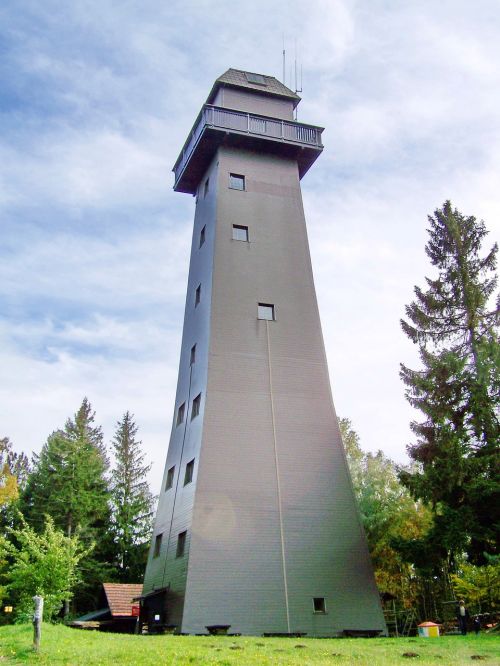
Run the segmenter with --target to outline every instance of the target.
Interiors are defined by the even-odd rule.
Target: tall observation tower
[[[189,633],[204,633],[210,625],[230,625],[230,631],[246,634],[306,632],[310,636],[332,636],[346,630],[386,630],[352,488],[332,399],[314,285],[299,181],[322,152],[321,128],[294,121],[293,112],[301,98],[273,77],[230,69],[216,81],[192,128],[174,167],[176,191],[197,196],[177,391],[172,431],[145,578],[141,617]]]

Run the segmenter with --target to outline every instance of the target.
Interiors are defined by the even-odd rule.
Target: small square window
[[[162,533],[156,535],[155,539],[153,557],[155,558],[159,556],[160,555],[162,540]]]
[[[204,197],[206,197],[209,191],[209,178],[207,178],[204,184]]]
[[[273,304],[269,304],[259,303],[258,306],[258,319],[267,320],[271,321],[275,320],[275,312]]]
[[[244,241],[248,242],[249,239],[248,234],[248,227],[239,225],[233,225],[232,230],[232,236],[233,240]]]
[[[192,482],[194,469],[195,459],[194,459],[189,462],[188,462],[186,466],[184,482],[184,486]]]
[[[177,413],[177,417],[176,424],[177,426],[184,422],[185,407],[185,403],[182,403],[179,407]]]
[[[196,359],[196,344],[194,344],[191,349],[190,358],[190,365],[192,365],[195,363]]]
[[[191,419],[195,419],[194,418],[199,415],[201,403],[201,393],[194,398],[192,406]]]
[[[200,249],[205,242],[206,236],[206,225],[201,229],[200,234],[199,243],[199,247]]]
[[[325,598],[313,598],[313,603],[314,613],[322,614],[326,614],[326,609]]]
[[[201,299],[201,284],[196,288],[195,295],[195,308],[200,303]]]
[[[173,485],[175,469],[175,465],[168,469],[165,487],[165,491],[169,490]]]
[[[238,190],[242,191],[245,190],[245,176],[241,175],[235,174],[230,173],[229,178],[229,188]]]
[[[179,558],[184,556],[185,552],[186,536],[187,538],[187,531],[186,531],[179,533],[178,537],[176,553],[176,557]]]

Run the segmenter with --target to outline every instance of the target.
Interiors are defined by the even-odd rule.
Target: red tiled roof
[[[130,584],[108,583],[103,583],[105,593],[111,613],[112,617],[119,616],[132,616],[132,599],[141,595],[142,591],[142,584]]]

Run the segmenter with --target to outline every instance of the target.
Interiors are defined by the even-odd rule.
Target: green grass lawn
[[[418,638],[338,639],[294,639],[247,637],[139,636],[93,632],[48,625],[43,626],[41,651],[38,655],[32,652],[32,625],[0,627],[0,665],[21,663],[74,666],[125,665],[149,666],[198,664],[202,665],[215,664],[228,666],[234,664],[242,666],[291,664],[296,665],[349,664],[377,666],[397,664],[437,664],[453,666],[476,663],[492,666],[500,666],[500,636],[452,636],[429,639]],[[418,656],[402,656],[409,653]]]

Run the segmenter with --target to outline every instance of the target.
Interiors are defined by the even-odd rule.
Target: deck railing
[[[257,136],[258,135],[275,139],[280,141],[297,143],[322,148],[321,135],[322,129],[313,126],[227,109],[210,105],[204,105],[183,149],[174,167],[175,179],[177,181],[190,157],[201,134],[206,126],[230,130]]]

